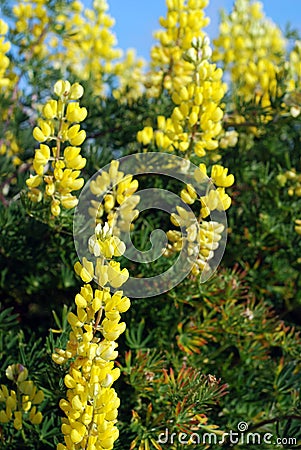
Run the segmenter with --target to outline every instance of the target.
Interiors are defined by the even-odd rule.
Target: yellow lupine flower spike
[[[251,100],[256,96],[262,102],[262,106],[267,107],[271,106],[270,95],[275,95],[277,91],[277,76],[279,72],[279,64],[284,53],[285,45],[285,40],[280,30],[277,26],[264,16],[262,9],[262,3],[258,2],[252,4],[250,0],[236,0],[232,12],[228,16],[224,15],[223,20],[220,26],[220,35],[215,41],[215,50],[212,57],[214,61],[223,63],[224,69],[229,70],[231,76],[231,80],[235,86],[235,95],[243,98],[247,102]]]
[[[86,258],[75,264],[75,270],[85,283],[75,298],[76,312],[69,312],[67,318],[71,330],[65,350],[58,348],[52,356],[54,363],[63,364],[73,357],[72,363],[64,379],[67,390],[66,399],[60,399],[60,407],[67,417],[63,419],[61,430],[64,436],[64,443],[57,444],[57,450],[79,447],[93,449],[100,448],[109,450],[113,448],[114,441],[118,438],[118,430],[116,426],[117,417],[120,401],[112,386],[114,382],[120,375],[120,370],[113,365],[118,354],[116,350],[118,337],[125,331],[126,325],[121,320],[121,313],[126,311],[130,306],[130,301],[120,290],[111,295],[108,285],[118,288],[125,283],[129,275],[127,269],[121,269],[119,263],[112,258],[120,256],[125,252],[125,245],[118,237],[113,234],[113,230],[106,221],[105,225],[98,224],[89,240],[89,251],[96,259],[96,265]],[[118,164],[114,162],[110,167],[108,180],[106,176],[102,177],[106,182],[120,177],[118,170]],[[121,193],[132,183],[132,178],[125,177],[120,188]],[[101,288],[94,290],[90,284],[94,277]],[[97,181],[92,189],[98,192],[99,183]]]
[[[42,421],[43,417],[41,412],[37,410],[37,407],[32,405],[38,405],[42,403],[44,399],[44,392],[38,389],[32,381],[27,379],[28,375],[27,369],[21,364],[12,364],[6,368],[6,375],[9,380],[15,384],[15,390],[10,390],[4,385],[1,386],[0,391],[0,423],[6,423],[13,421],[14,429],[19,430],[23,428],[23,422],[29,421],[35,425],[39,425]],[[2,405],[5,408],[1,409]]]
[[[223,110],[218,106],[226,91],[226,87],[222,80],[222,70],[209,62],[212,52],[208,36],[198,33],[198,37],[193,37],[189,47],[183,47],[184,52],[179,60],[187,65],[186,75],[187,81],[180,83],[174,83],[171,98],[175,106],[170,118],[158,117],[158,131],[148,125],[137,133],[137,140],[145,146],[156,144],[159,150],[180,152],[188,156],[193,152],[199,157],[205,156],[207,151],[212,151],[218,149],[218,138],[222,130]]]
[[[50,202],[50,208],[52,216],[59,216],[61,212],[61,207],[68,209],[74,208],[78,202],[77,196],[72,195],[72,191],[81,189],[84,183],[84,178],[79,178],[80,172],[86,164],[86,159],[80,155],[80,146],[86,138],[86,132],[80,126],[78,122],[82,122],[87,116],[87,109],[79,106],[78,100],[83,94],[83,87],[77,83],[71,84],[66,80],[59,80],[54,87],[54,94],[60,98],[58,100],[52,99],[48,100],[42,109],[44,119],[39,119],[38,124],[33,131],[34,138],[40,143],[40,147],[36,150],[33,162],[33,168],[37,175],[31,176],[26,182],[29,189],[29,196],[32,201],[38,202],[44,199]]]

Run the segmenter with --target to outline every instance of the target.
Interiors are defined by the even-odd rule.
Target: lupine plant
[[[233,11],[221,13],[219,35],[211,42],[205,30],[209,22],[205,9],[209,0],[166,0],[166,15],[160,19],[148,62],[140,60],[131,49],[124,54],[117,46],[107,0],[95,0],[90,9],[77,0],[0,0],[0,383],[0,448],[10,450],[66,449],[71,450],[183,450],[187,447],[205,449],[301,448],[300,347],[301,303],[301,177],[300,154],[301,104],[301,41],[297,32],[289,28],[284,32],[265,16],[262,3],[249,0],[234,0]],[[143,280],[171,270],[183,251],[190,271],[179,283],[150,297],[147,288],[128,296],[127,287],[130,280]],[[164,163],[173,174],[175,156],[181,161],[180,172],[185,177],[193,166],[189,183],[165,174],[149,176],[157,154],[164,157]],[[158,257],[147,262],[131,257],[133,247],[143,255],[152,251],[152,232],[160,227],[166,234],[165,244]],[[161,190],[174,195],[163,210],[149,193]],[[124,162],[138,155],[150,157],[148,168],[135,164],[127,173]],[[227,241],[221,264],[214,266],[217,256]],[[143,209],[144,192],[152,201],[150,209]],[[80,209],[87,198],[86,210]]]

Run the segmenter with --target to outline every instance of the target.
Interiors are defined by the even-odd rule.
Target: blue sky
[[[165,0],[108,0],[110,15],[115,18],[116,22],[114,31],[118,39],[118,46],[123,49],[132,48],[136,48],[138,55],[148,59],[151,46],[154,42],[152,38],[152,32],[159,28],[158,22],[158,18],[165,15],[166,11]],[[293,27],[301,29],[301,0],[263,0],[264,10],[267,16],[271,18],[283,29],[288,21]],[[209,5],[206,10],[211,20],[211,25],[206,29],[211,37],[215,37],[217,33],[218,27],[219,10],[223,8],[230,12],[233,4],[233,0],[211,0]],[[85,4],[91,4],[93,0],[85,0]]]

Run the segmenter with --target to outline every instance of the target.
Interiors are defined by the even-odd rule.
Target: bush
[[[27,0],[14,3],[0,1],[4,19],[0,19],[0,116],[0,257],[1,274],[0,341],[0,449],[183,449],[189,444],[201,449],[214,448],[301,448],[300,419],[300,252],[301,216],[300,117],[301,44],[295,31],[288,30],[286,37],[263,13],[259,2],[236,0],[231,14],[222,13],[219,36],[212,44],[203,29],[208,21],[204,12],[207,0],[167,0],[166,17],[162,18],[148,65],[129,51],[124,55],[116,46],[106,0],[95,0],[91,11],[78,2]],[[154,230],[163,229],[166,237]]]

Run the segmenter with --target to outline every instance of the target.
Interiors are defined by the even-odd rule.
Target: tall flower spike
[[[65,384],[67,388],[67,397],[60,401],[60,406],[66,416],[62,423],[62,431],[64,435],[64,444],[58,444],[57,449],[112,449],[114,441],[118,438],[118,430],[115,425],[120,401],[112,385],[121,373],[118,368],[114,367],[114,361],[118,355],[116,341],[125,328],[125,323],[120,321],[120,314],[126,311],[130,305],[129,299],[120,290],[111,295],[108,287],[93,289],[86,276],[79,272],[81,277],[85,284],[75,298],[76,314],[70,312],[67,317],[72,330],[65,350],[57,349],[52,359],[59,364],[63,364],[72,358],[73,360],[65,377]],[[102,230],[99,226],[94,236],[93,243],[89,246],[94,250],[97,244],[100,250],[96,252],[99,257],[95,273],[99,282],[103,282],[103,272],[107,272],[106,283],[119,288],[128,277],[127,270],[124,277],[121,276],[123,271],[113,266],[114,261],[110,261],[108,265],[104,264],[103,259],[105,255],[119,255],[124,251],[124,247],[118,239],[110,234],[108,224]],[[78,273],[79,265],[75,269]],[[109,268],[113,271],[110,275]],[[115,277],[119,277],[118,283]]]
[[[59,216],[61,208],[72,209],[77,205],[78,199],[71,192],[81,189],[84,183],[84,178],[79,178],[80,170],[86,165],[86,159],[80,155],[80,146],[85,139],[86,135],[85,131],[80,129],[79,123],[87,117],[87,110],[79,105],[79,100],[82,96],[84,91],[82,86],[78,83],[70,85],[69,81],[59,80],[54,87],[54,93],[59,100],[52,99],[48,100],[42,110],[43,118],[38,119],[38,124],[33,131],[34,138],[40,143],[40,147],[36,150],[33,162],[33,168],[36,174],[25,181],[29,189],[29,198],[36,203],[44,199],[50,203],[52,216]]]
[[[135,52],[132,50],[128,50],[125,56],[122,61],[116,63],[114,68],[114,72],[118,78],[118,82],[119,86],[113,90],[113,96],[117,99],[122,103],[131,103],[141,97],[143,90],[143,81],[145,77],[143,70],[145,63],[143,59],[136,59]]]
[[[182,250],[187,253],[187,260],[192,262],[191,274],[196,277],[203,272],[207,273],[210,269],[210,260],[214,257],[214,253],[218,248],[224,229],[224,225],[216,221],[206,220],[214,210],[223,211],[227,210],[231,204],[231,198],[225,191],[225,187],[230,187],[234,182],[234,176],[228,173],[228,169],[220,165],[212,165],[210,182],[215,184],[216,189],[214,189],[213,184],[208,186],[207,170],[205,164],[200,164],[194,175],[196,182],[203,185],[208,190],[204,196],[199,197],[194,187],[190,184],[186,185],[186,188],[181,191],[181,198],[186,204],[191,205],[199,203],[200,207],[197,215],[197,225],[195,222],[195,214],[177,205],[177,213],[173,213],[170,218],[173,225],[182,228],[181,232],[177,230],[171,230],[166,233],[169,241],[165,255],[167,257]]]
[[[132,175],[125,175],[119,169],[119,162],[114,160],[110,164],[109,172],[104,171],[90,182],[90,189],[95,198],[91,202],[91,206],[89,209],[90,216],[95,218],[96,223],[103,225],[107,221],[111,229],[114,229],[114,234],[118,235],[120,231],[125,231],[132,227],[132,222],[137,218],[139,213],[136,207],[140,200],[139,196],[134,194],[138,187],[138,181],[134,179]],[[104,196],[103,202],[98,201],[98,198]]]
[[[121,313],[126,312],[130,306],[130,301],[121,290],[110,294],[110,287],[118,289],[127,281],[129,274],[114,258],[123,255],[126,246],[114,233],[115,229],[107,221],[102,224],[99,222],[89,240],[89,249],[92,259],[96,259],[96,264],[83,257],[82,265],[79,261],[75,265],[75,270],[84,283],[80,291],[75,297],[76,313],[70,312],[67,318],[71,328],[66,349],[56,349],[52,357],[57,364],[64,364],[73,359],[64,380],[67,388],[66,399],[60,400],[60,406],[66,416],[62,422],[62,430],[65,442],[58,444],[57,450],[71,449],[110,450],[118,436],[116,424],[120,401],[112,385],[120,374],[120,370],[114,366],[114,361],[118,355],[116,339],[125,331],[126,325],[121,321]],[[103,206],[103,213],[109,218],[115,211],[115,205],[125,206],[138,186],[131,176],[125,176],[119,169],[119,161],[112,161],[108,172],[103,172],[91,184],[91,190],[96,196],[104,194],[108,190],[112,192],[104,196],[103,205],[99,201],[97,207]],[[99,288],[94,289],[91,283],[93,279],[97,281]],[[129,207],[131,212],[137,203],[132,202]]]
[[[160,23],[162,29],[153,34],[158,43],[151,49],[151,69],[146,78],[147,94],[152,97],[158,97],[163,88],[170,92],[190,83],[193,69],[190,63],[182,59],[182,54],[190,48],[192,39],[196,36],[204,36],[202,29],[208,25],[210,19],[205,17],[204,9],[208,4],[208,0],[166,0],[167,10],[166,18],[160,17]]]
[[[10,50],[11,46],[10,42],[6,41],[6,35],[8,31],[8,25],[4,20],[0,19],[0,93],[3,98],[9,98],[12,94],[15,82],[16,76],[13,71],[9,58],[6,53]],[[12,157],[13,164],[17,166],[22,162],[18,155],[20,154],[20,147],[17,139],[13,132],[5,126],[0,137],[0,155],[6,154],[7,156]],[[1,105],[2,111],[2,117],[1,117],[3,124],[9,119],[9,101],[6,107],[5,102]]]
[[[48,32],[50,28],[50,18],[49,11],[47,7],[47,3],[39,0],[27,0],[25,1],[19,0],[14,2],[13,11],[15,22],[15,26],[12,31],[22,37],[22,45],[19,51],[19,56],[21,56],[28,60],[33,58],[41,63],[45,58],[50,56],[50,50],[48,45],[47,38],[49,36]]]
[[[6,54],[10,49],[10,43],[6,41],[5,40],[5,36],[8,31],[8,25],[1,18],[0,20],[0,62],[1,60],[0,69],[0,91],[1,91],[9,86],[10,82],[9,78],[7,76],[7,70],[9,66],[10,62],[8,56],[7,58]]]
[[[288,89],[291,91],[300,87],[301,79],[301,41],[297,40],[289,56],[289,63],[290,77]]]
[[[111,29],[115,22],[113,18],[108,14],[108,2],[105,0],[93,0],[93,9],[83,8],[82,4],[78,2],[71,2],[69,8],[62,12],[59,17],[65,31],[62,35],[59,47],[63,50],[55,53],[51,57],[55,65],[64,66],[68,60],[68,69],[76,78],[89,81],[95,95],[103,95],[105,92],[105,79],[104,74],[111,74],[115,73],[115,60],[121,57],[122,53],[120,49],[116,48],[117,40]]]
[[[19,430],[23,428],[23,422],[28,421],[35,425],[39,425],[42,421],[43,417],[41,412],[37,410],[37,405],[41,404],[44,399],[44,395],[43,391],[37,389],[34,383],[28,379],[28,371],[22,364],[14,364],[7,367],[6,373],[7,378],[15,384],[15,390],[9,390],[5,385],[1,385],[0,392],[0,402],[6,406],[2,409],[0,409],[0,423],[5,424],[12,421],[15,429]]]
[[[221,157],[214,152],[218,147],[218,140],[222,132],[223,109],[219,106],[226,91],[226,86],[222,81],[223,71],[209,61],[212,54],[209,38],[204,33],[192,39],[190,46],[186,48],[181,59],[188,64],[187,73],[190,77],[188,83],[178,83],[175,76],[171,98],[175,105],[171,117],[157,116],[157,129],[148,126],[137,133],[137,140],[145,146],[152,145],[163,151],[175,151],[189,159],[193,153],[198,157],[204,157],[208,151],[212,160],[217,160]],[[214,210],[223,211],[229,208],[231,204],[231,199],[224,189],[234,184],[234,175],[228,175],[228,169],[220,165],[213,165],[211,175],[211,180],[218,188],[212,189],[200,198],[191,184],[181,191],[181,197],[184,202],[191,205],[198,201],[200,205],[198,216],[198,226],[191,223],[191,218],[185,209],[177,207],[178,214],[171,214],[172,225],[184,227],[183,234],[176,230],[170,230],[167,234],[169,241],[165,256],[169,256],[184,249],[187,253],[187,258],[197,261],[193,264],[192,272],[195,276],[210,269],[209,262],[214,256],[214,252],[218,247],[224,227],[218,222],[206,220]],[[208,184],[206,164],[201,163],[195,175],[195,180],[199,183]],[[173,8],[175,4],[171,1],[170,4]],[[192,214],[193,222],[196,217]]]
[[[226,86],[222,81],[222,70],[209,62],[212,53],[209,38],[205,36],[192,39],[191,46],[184,54],[182,59],[189,63],[191,76],[189,83],[175,84],[171,97],[175,106],[170,118],[166,118],[162,116],[158,117],[158,127],[155,131],[149,126],[138,132],[137,139],[144,145],[155,144],[157,148],[167,151],[176,151],[188,157],[193,151],[198,157],[203,157],[206,153],[218,148],[218,138],[222,130],[223,111],[219,105],[226,91]]]
[[[279,64],[283,57],[285,46],[285,41],[279,28],[271,21],[264,17],[262,10],[262,3],[258,2],[252,3],[248,0],[236,0],[233,10],[229,15],[223,15],[223,19],[220,26],[220,35],[215,41],[215,50],[213,54],[214,61],[223,63],[224,69],[229,71],[231,76],[231,80],[235,87],[235,95],[238,95],[246,101],[250,101],[256,95],[261,101],[262,106],[266,107],[270,106],[270,95],[276,96],[277,90],[277,76],[279,69]]]

